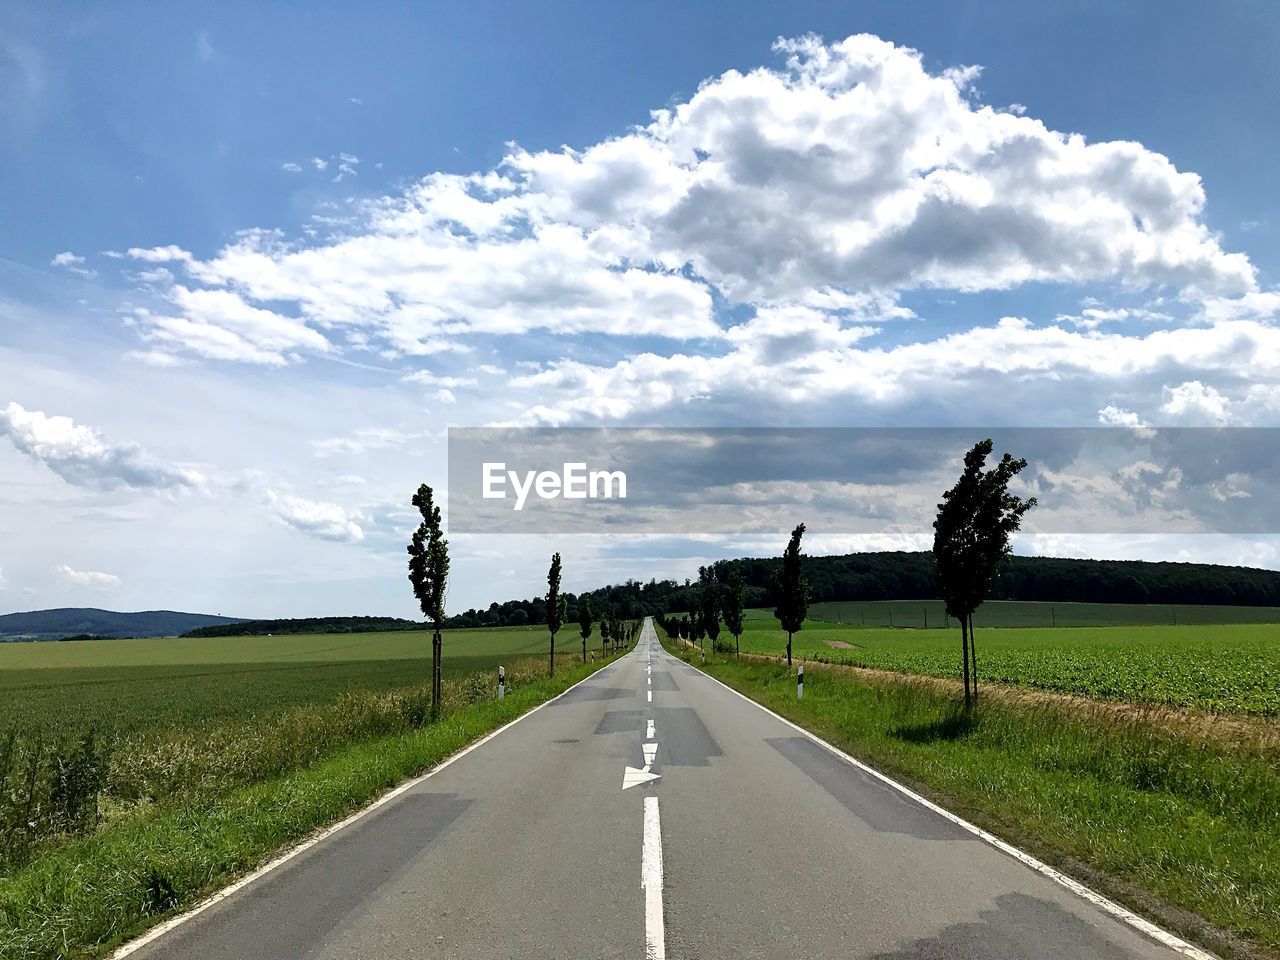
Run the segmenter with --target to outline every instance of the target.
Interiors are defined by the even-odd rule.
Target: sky
[[[1280,13],[1272,3],[618,4],[15,3],[0,9],[0,612],[70,605],[268,616],[414,613],[403,548],[416,519],[407,501],[421,481],[446,491],[449,427],[1276,426],[1280,411],[1280,192],[1273,187],[1280,142]],[[561,550],[569,591],[633,577],[688,577],[710,558],[780,552],[787,531],[774,536],[452,535],[451,610],[543,592],[549,552]],[[1259,534],[1023,535],[1019,552],[1280,565],[1280,540]],[[810,528],[810,551],[927,547],[927,531],[903,528],[856,536]]]

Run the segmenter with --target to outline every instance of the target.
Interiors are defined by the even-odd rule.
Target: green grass
[[[14,727],[51,737],[74,736],[90,725],[105,735],[123,735],[265,717],[296,707],[322,703],[348,692],[383,692],[430,682],[430,635],[416,632],[210,638],[163,638],[0,644],[0,730]],[[548,651],[548,635],[542,626],[445,631],[443,668],[444,676],[465,676]],[[581,642],[576,630],[565,630],[557,637],[557,654],[580,654]],[[599,656],[598,633],[590,642]]]
[[[977,628],[978,671],[982,682],[1016,684],[1085,696],[1208,711],[1270,717],[1280,716],[1280,624],[1228,624],[1224,625],[1067,628]],[[916,630],[874,628],[809,620],[793,640],[794,657],[941,677],[959,677],[961,644],[959,630]],[[740,647],[745,652],[784,654],[786,638],[773,619],[750,619],[746,624]]]
[[[686,648],[669,648],[730,685],[861,758],[915,786],[958,813],[1070,870],[1072,860],[1087,865],[1086,879],[1170,925],[1188,930],[1186,918],[1153,906],[1139,890],[1174,908],[1192,912],[1271,950],[1280,948],[1280,793],[1280,758],[1273,748],[1200,742],[1099,711],[1069,714],[1056,707],[985,703],[970,720],[953,698],[910,680],[871,685],[855,675],[817,665],[807,668],[804,699],[796,702],[794,675],[781,664],[709,654],[704,665]],[[1209,936],[1210,946],[1231,954],[1230,944]]]
[[[1039,627],[1237,624],[1252,623],[1280,624],[1280,607],[1216,605],[1104,603],[1060,603],[1017,601],[986,601],[975,614],[975,627]],[[955,621],[945,615],[944,604],[939,600],[822,602],[810,605],[809,614],[812,619],[866,626],[929,628],[955,627]],[[771,612],[762,610],[751,613],[768,616]]]
[[[126,937],[185,907],[263,862],[282,847],[362,806],[391,786],[434,765],[469,742],[558,693],[598,668],[598,664],[564,666],[553,679],[522,676],[502,703],[487,697],[469,705],[456,705],[436,723],[362,739],[328,749],[322,745],[323,758],[241,786],[219,784],[216,789],[195,789],[111,820],[93,834],[50,847],[26,865],[0,875],[0,958],[39,960],[97,956]],[[296,745],[297,732],[316,726],[313,706],[292,715],[293,725],[280,734],[250,726],[238,733]],[[360,699],[374,713],[382,700],[367,695]],[[450,694],[466,695],[467,685],[458,680]],[[343,712],[327,706],[329,717]]]

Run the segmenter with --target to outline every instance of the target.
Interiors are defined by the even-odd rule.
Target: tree
[[[566,598],[560,593],[561,573],[561,558],[559,552],[554,552],[548,574],[548,591],[546,597],[546,606],[547,622],[550,635],[550,675],[554,676],[554,650],[555,638],[564,621],[566,610]]]
[[[740,570],[735,567],[729,575],[727,586],[722,602],[722,610],[725,626],[735,638],[735,657],[739,652],[739,644],[740,636],[743,631],[743,608],[744,578]]]
[[[422,519],[407,548],[409,556],[409,579],[423,614],[433,625],[432,656],[432,717],[438,717],[441,693],[441,668],[442,646],[441,627],[445,618],[445,595],[449,568],[448,541],[443,537],[440,508],[434,503],[432,487],[422,483],[411,500],[412,505],[419,510]]]
[[[953,488],[943,493],[934,524],[935,533],[933,549],[937,582],[948,614],[960,620],[962,633],[962,658],[966,708],[970,708],[977,696],[976,648],[973,642],[973,614],[981,604],[1003,561],[1010,553],[1009,538],[1020,526],[1022,516],[1038,502],[1034,497],[1025,500],[1008,493],[1008,485],[1027,464],[1025,459],[1015,459],[1007,452],[992,469],[985,469],[986,459],[994,447],[991,438],[977,443],[965,456],[962,474]]]
[[[593,613],[589,597],[583,597],[580,602],[579,611],[580,634],[582,639],[582,654],[584,664],[587,659],[587,641],[592,632]]]
[[[794,528],[782,559],[782,568],[773,588],[778,602],[773,615],[779,620],[782,629],[787,632],[787,660],[789,668],[792,663],[792,640],[794,633],[800,631],[807,613],[809,585],[803,574],[800,544],[806,526],[802,523]]]
[[[713,653],[720,631],[720,592],[714,569],[704,569],[701,602],[701,617],[703,626],[708,638],[712,641]]]

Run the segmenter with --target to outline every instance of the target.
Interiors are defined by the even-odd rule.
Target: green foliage
[[[412,505],[419,510],[422,520],[413,534],[411,544],[406,548],[409,555],[409,578],[423,614],[438,630],[443,624],[445,617],[445,598],[449,566],[448,543],[443,536],[440,507],[434,503],[432,487],[422,483],[412,498]]]
[[[787,634],[786,657],[789,666],[792,658],[792,635],[802,629],[806,614],[811,589],[803,574],[802,565],[803,558],[800,552],[801,539],[806,526],[802,523],[795,527],[783,555],[781,569],[775,583],[774,591],[777,598],[777,606],[774,613],[782,628]]]
[[[745,581],[741,570],[735,568],[730,572],[727,586],[722,603],[722,610],[726,628],[735,638],[735,650],[737,639],[744,629],[744,593]]]
[[[555,552],[552,557],[547,579],[548,585],[545,608],[547,612],[547,623],[550,634],[554,638],[563,624],[566,610],[566,598],[560,593],[561,577],[561,558],[559,553]]]
[[[580,634],[584,642],[591,636],[593,628],[593,611],[590,599],[588,596],[582,600],[579,606],[579,614]]]

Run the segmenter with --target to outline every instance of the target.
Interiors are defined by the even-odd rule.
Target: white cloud
[[[403,381],[447,388],[472,388],[478,386],[478,381],[471,377],[459,377],[439,375],[427,370],[421,370],[404,376]]]
[[[348,436],[314,440],[311,444],[316,455],[323,457],[337,455],[358,455],[374,449],[397,448],[428,436],[426,431],[411,431],[395,428],[372,427],[360,430]]]
[[[976,69],[929,72],[916,52],[866,35],[827,45],[812,37],[778,42],[784,66],[726,73],[705,82],[688,101],[654,113],[650,124],[580,150],[529,152],[514,146],[499,168],[466,176],[433,173],[400,195],[354,206],[335,237],[290,244],[271,232],[250,232],[205,261],[172,247],[129,252],[136,257],[183,262],[194,282],[238,296],[248,307],[295,313],[302,325],[356,327],[381,339],[390,353],[425,355],[472,334],[581,333],[720,339],[724,334],[713,313],[713,290],[729,304],[822,306],[814,298],[874,297],[890,305],[900,291],[930,287],[975,291],[1046,281],[1109,281],[1136,288],[1171,285],[1190,301],[1214,297],[1219,313],[1260,292],[1248,257],[1225,251],[1200,218],[1205,198],[1199,178],[1135,142],[1087,143],[1082,136],[1052,131],[1037,119],[979,105],[971,88]],[[189,348],[210,357],[279,364],[284,352],[223,345],[202,326]],[[1088,328],[1120,315],[1092,307],[1075,320]],[[357,156],[341,152],[334,180],[356,175]],[[331,163],[316,156],[311,163],[322,171]]]
[[[69,566],[60,564],[54,568],[56,573],[65,580],[73,585],[103,588],[119,588],[122,584],[121,579],[113,574],[93,571],[81,571],[73,569]]]
[[[40,411],[28,410],[14,401],[0,411],[0,436],[6,436],[20,452],[45,465],[69,483],[79,486],[109,489],[123,486],[133,488],[177,491],[202,487],[206,480],[199,472],[178,466],[153,457],[136,444],[108,442],[94,429],[76,423],[67,416],[49,416]]]
[[[291,162],[286,162],[281,165],[281,169],[282,171],[294,173],[301,172],[302,168],[300,164],[290,161]]]
[[[287,526],[321,539],[338,542],[352,543],[364,540],[364,532],[358,523],[340,506],[329,502],[310,500],[290,495],[267,491],[267,501],[276,519]]]
[[[196,46],[198,55],[201,61],[208,63],[217,59],[217,51],[212,41],[212,36],[208,30],[202,30],[198,33]]]
[[[1177,422],[1202,426],[1220,426],[1230,422],[1229,399],[1216,389],[1197,381],[1189,381],[1179,385],[1164,388],[1165,402],[1160,409]]]
[[[85,257],[77,255],[70,251],[64,251],[55,255],[50,262],[51,266],[61,267],[66,269],[70,272],[83,277],[91,277],[96,275],[96,271],[87,267]]]
[[[7,580],[3,573],[3,569],[0,567],[0,590],[3,590],[7,588]]]
[[[608,366],[561,360],[538,372],[513,378],[510,385],[555,397],[553,403],[530,405],[521,422],[560,425],[576,419],[622,418],[646,414],[711,395],[728,401],[745,397],[802,404],[851,398],[877,408],[910,402],[917,406],[949,396],[971,396],[975,384],[1005,383],[994,394],[1008,394],[1030,383],[1062,384],[1061,393],[1070,394],[1072,383],[1092,383],[1109,389],[1172,370],[1237,377],[1258,382],[1280,381],[1280,329],[1255,321],[1233,321],[1206,328],[1159,329],[1141,337],[1034,325],[1018,317],[933,339],[885,348],[860,346],[867,327],[842,328],[836,320],[815,314],[809,316],[805,350],[793,351],[776,315],[763,315],[730,333],[736,349],[719,356],[637,354]],[[1169,394],[1166,414],[1190,414],[1194,398],[1183,391]],[[1215,399],[1206,393],[1195,402],[1212,405]]]

